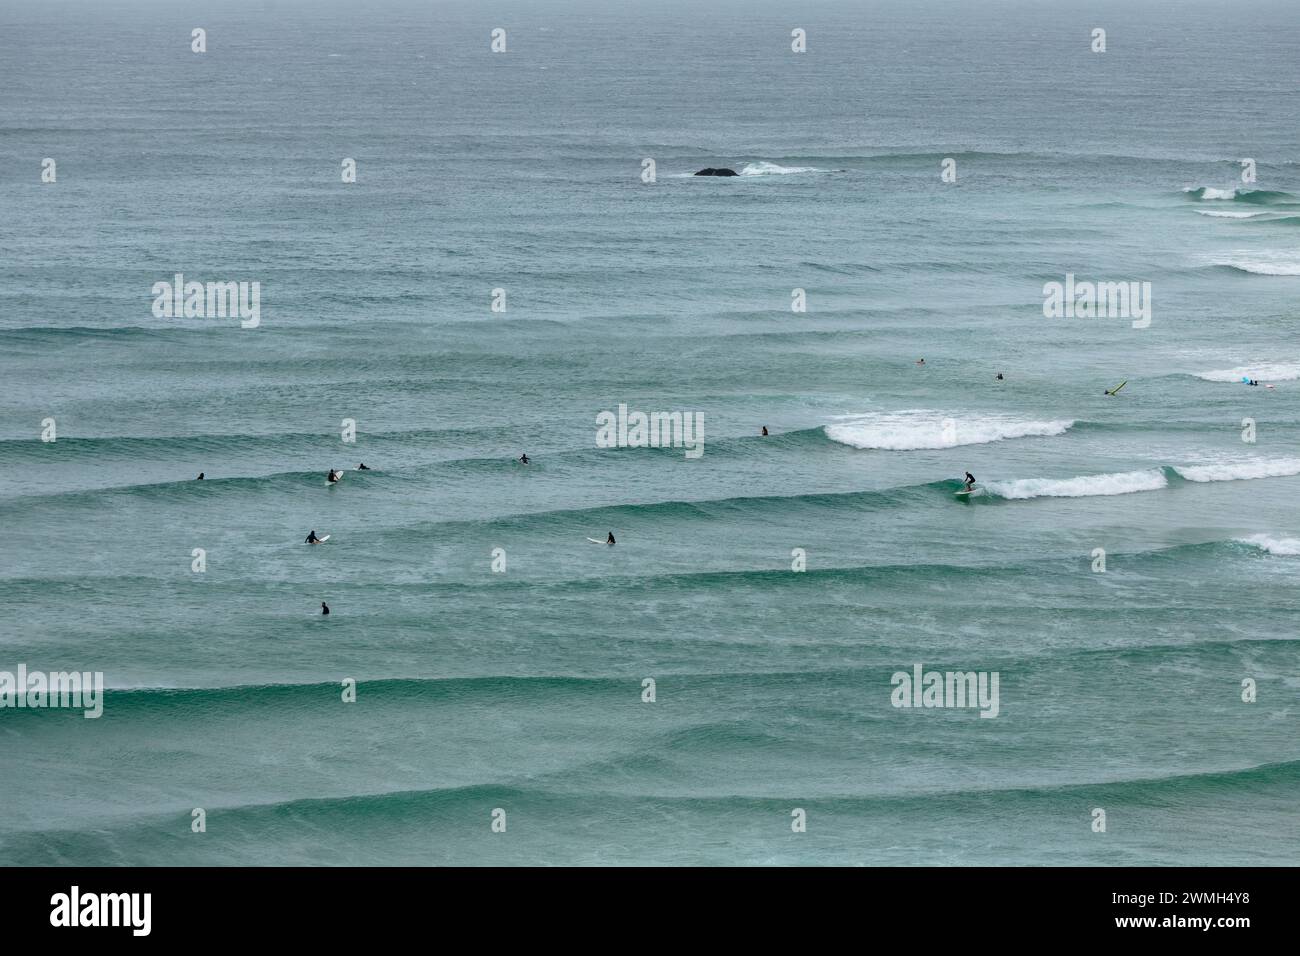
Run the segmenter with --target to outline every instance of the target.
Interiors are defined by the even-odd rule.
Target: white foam
[[[1184,479],[1195,482],[1209,482],[1253,479],[1291,476],[1300,474],[1300,459],[1295,458],[1273,459],[1257,459],[1252,459],[1200,465],[1177,466],[1173,469]]]
[[[903,450],[939,449],[965,445],[980,444],[1022,437],[1047,437],[1063,434],[1075,423],[1071,420],[1043,421],[1020,420],[998,416],[947,416],[938,412],[922,410],[910,410],[850,417],[843,421],[823,427],[825,434],[834,441],[862,449]]]
[[[1184,192],[1190,193],[1201,192],[1200,198],[1206,200],[1231,200],[1236,198],[1237,193],[1235,188],[1222,189],[1213,187],[1185,187]]]
[[[1212,260],[1213,264],[1232,268],[1244,272],[1253,274],[1275,276],[1300,276],[1300,261],[1276,259],[1271,261],[1263,259],[1237,256],[1238,257],[1219,258]]]
[[[1246,538],[1236,539],[1241,542],[1253,545],[1267,552],[1281,556],[1300,556],[1300,539],[1288,538],[1274,538],[1264,534],[1257,534]]]
[[[1080,497],[1116,495],[1156,490],[1166,487],[1169,481],[1163,471],[1159,468],[1132,472],[1103,474],[1063,479],[1026,479],[998,482],[988,482],[983,486],[991,493],[999,497],[1015,500],[1042,497]]]
[[[815,167],[786,167],[766,161],[750,162],[740,170],[738,174],[748,176],[771,175],[783,175],[824,171]]]
[[[1300,363],[1262,363],[1257,365],[1243,366],[1235,368],[1194,373],[1196,377],[1206,381],[1239,383],[1243,377],[1259,381],[1288,381],[1300,378]]]
[[[1268,214],[1265,212],[1255,212],[1224,210],[1208,210],[1198,209],[1194,212],[1204,216],[1221,218],[1242,219],[1246,219],[1253,218]]]

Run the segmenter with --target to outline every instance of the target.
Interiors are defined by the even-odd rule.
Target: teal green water
[[[1289,864],[1297,860],[1300,417],[1300,148],[1294,134],[1300,24],[1288,4],[1174,4],[778,5],[378,4],[378,9],[234,1],[220,11],[151,2],[119,10],[59,0],[36,8],[0,4],[0,669],[103,671],[105,712],[0,709],[0,859],[9,864]],[[261,282],[261,327],[226,318],[154,318],[151,285],[179,273],[196,280]],[[1000,675],[999,714],[891,706],[891,675],[917,666]],[[1151,282],[1152,318],[1045,318],[1043,285],[1066,278]],[[598,447],[596,415],[618,408],[702,414],[705,449]],[[691,178],[704,165],[739,169],[735,179]],[[507,28],[508,53],[489,52],[491,28]],[[189,51],[192,27],[208,29],[208,53]],[[808,53],[789,52],[792,28],[808,30]],[[1095,26],[1109,31],[1104,55],[1088,49]],[[357,159],[357,183],[340,182],[342,158]],[[40,183],[42,158],[57,159],[57,182]],[[978,494],[954,496],[969,469]]]

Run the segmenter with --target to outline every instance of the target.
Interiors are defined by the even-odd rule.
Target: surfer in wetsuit
[[[968,492],[972,491],[975,479],[969,471],[965,471],[965,490]]]
[[[331,469],[327,477],[327,480],[332,483],[338,481],[341,476],[337,471]]]
[[[611,530],[608,535],[607,541],[606,543],[611,546],[616,544],[615,538]]]
[[[322,615],[330,615],[330,609],[327,603],[321,601]]]
[[[363,463],[360,463],[357,470],[372,470]]]
[[[996,376],[996,380],[1000,381],[1005,379],[1004,378],[1003,373],[999,372]]]
[[[313,528],[309,533],[309,534],[305,540],[305,543],[319,543],[320,539],[317,537],[316,533]]]
[[[769,435],[767,427],[763,425],[761,435],[765,437]]]
[[[529,457],[525,453],[521,455],[519,461],[526,465],[530,463]]]
[[[201,471],[199,475],[198,475],[196,480],[204,480],[206,474],[202,472]]]

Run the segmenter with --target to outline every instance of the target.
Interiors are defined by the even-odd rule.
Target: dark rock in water
[[[701,170],[694,174],[696,176],[714,176],[733,177],[739,175],[735,170],[727,168],[714,168],[710,167]]]

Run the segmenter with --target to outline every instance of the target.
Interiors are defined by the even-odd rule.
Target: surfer
[[[616,544],[615,538],[611,530],[608,535],[606,543],[611,546]]]
[[[924,358],[920,358],[915,364],[919,366],[924,366],[925,362]]]
[[[327,603],[321,601],[322,615],[330,615],[330,609]]]
[[[200,472],[196,480],[204,480],[205,478],[205,473],[201,472]]]
[[[969,471],[965,471],[965,490],[968,492],[972,492],[975,479]]]
[[[1249,385],[1254,386],[1258,386],[1259,382],[1256,380],[1251,379],[1248,383]]]
[[[341,473],[340,473],[333,469],[331,469],[328,474],[327,479],[330,483],[337,482],[341,477]]]
[[[313,544],[320,543],[320,539],[317,537],[316,533],[313,528],[309,533],[309,534],[305,540],[305,543]]]
[[[372,470],[362,462],[358,466],[357,470]]]
[[[766,426],[762,426],[761,435],[765,437],[769,435],[768,429]]]
[[[519,461],[526,465],[530,463],[530,460],[525,453],[521,455]]]
[[[1004,378],[1003,373],[999,372],[996,376],[996,380],[1000,381],[1004,380]]]

